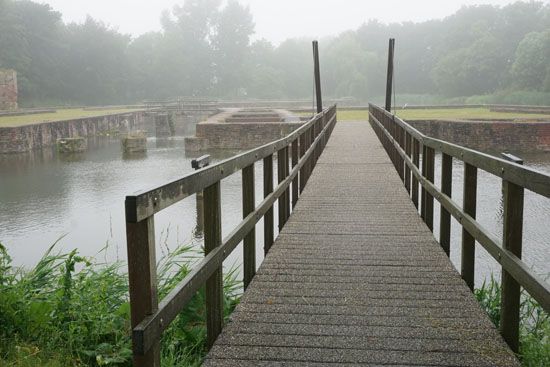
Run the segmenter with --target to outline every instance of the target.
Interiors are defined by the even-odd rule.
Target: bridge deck
[[[243,297],[239,305],[205,361],[205,366],[239,366],[274,365],[311,366],[339,364],[345,365],[500,366],[519,366],[518,362],[478,304],[417,213],[387,155],[367,122],[339,122],[294,211]]]

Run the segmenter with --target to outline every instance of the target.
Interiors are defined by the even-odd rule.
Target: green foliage
[[[16,366],[131,366],[131,350],[127,275],[123,271],[121,263],[103,264],[78,256],[76,250],[66,254],[55,253],[52,246],[33,269],[26,271],[12,266],[10,257],[5,248],[0,245],[0,322],[0,363]],[[163,365],[198,365],[205,354],[204,291],[200,291],[189,303],[163,335],[162,344]],[[161,259],[158,265],[159,296],[163,298],[188,272],[196,255],[190,247],[183,246]],[[226,316],[230,313],[237,303],[237,284],[234,271],[226,275],[224,284]]]
[[[208,96],[233,99],[245,98],[311,99],[313,91],[311,45],[310,39],[288,39],[276,47],[265,40],[250,41],[255,27],[250,10],[236,1],[206,0],[186,0],[161,15],[162,31],[148,33],[133,39],[89,17],[81,24],[62,24],[60,14],[46,5],[24,0],[0,0],[0,49],[10,51],[0,53],[0,67],[16,69],[19,73],[20,101],[27,106],[50,103],[77,104],[113,104],[179,96]],[[395,82],[396,93],[408,95],[443,95],[449,99],[465,100],[467,96],[497,96],[503,91],[509,91],[510,103],[523,104],[524,96],[513,91],[550,93],[550,4],[538,1],[520,1],[504,6],[484,5],[463,7],[451,16],[438,20],[383,24],[372,19],[355,30],[321,40],[320,48],[323,96],[328,97],[352,97],[360,104],[384,92],[388,38],[396,37]],[[550,104],[546,94],[543,98],[526,98],[538,104]]]
[[[550,316],[534,299],[524,292],[522,296],[520,308],[520,346],[519,355],[522,365],[526,367],[540,367],[550,365]],[[477,299],[488,314],[492,322],[498,327],[500,323],[500,312],[501,286],[492,275],[489,282],[484,282],[481,288],[475,290],[475,295]]]

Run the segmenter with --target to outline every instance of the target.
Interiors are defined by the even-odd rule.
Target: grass
[[[529,367],[537,367],[550,366],[550,315],[544,311],[542,307],[531,297],[525,293],[522,296],[520,310],[520,345],[519,356],[522,366]],[[500,323],[500,309],[501,287],[492,275],[489,282],[484,282],[481,288],[475,290],[475,296],[485,310],[497,328]]]
[[[529,119],[546,118],[550,120],[550,115],[506,112],[492,112],[485,108],[457,108],[453,109],[420,109],[398,110],[397,115],[406,120],[431,119]],[[337,112],[338,116],[338,120],[342,121],[349,120],[368,120],[368,110],[348,110],[342,109]]]
[[[138,109],[115,108],[111,109],[91,110],[87,110],[80,108],[70,108],[68,109],[60,109],[52,113],[44,113],[14,116],[0,116],[0,127],[15,127],[40,123],[75,119],[87,117],[92,117],[132,112]]]
[[[128,281],[123,263],[103,264],[93,259],[81,257],[74,251],[65,254],[55,253],[53,245],[33,268],[26,271],[12,266],[10,258],[5,248],[0,246],[0,365],[17,367],[46,366],[131,366],[131,350],[128,291]],[[163,366],[199,366],[206,352],[205,305],[205,297],[203,289],[195,295],[186,307],[163,334],[161,354]],[[159,298],[163,297],[188,273],[198,254],[189,247],[181,246],[175,251],[163,257],[158,264],[158,282]],[[225,316],[229,315],[237,303],[238,284],[233,270],[224,279],[224,296]]]

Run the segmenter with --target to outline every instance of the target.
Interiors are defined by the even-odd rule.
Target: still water
[[[120,143],[117,139],[103,138],[89,141],[89,151],[78,155],[58,155],[53,148],[27,154],[0,156],[0,242],[6,246],[15,265],[33,266],[49,247],[57,241],[56,250],[64,252],[77,248],[80,254],[94,257],[101,261],[126,261],[124,202],[125,196],[139,190],[155,187],[193,171],[190,161],[198,155],[185,153],[183,136],[163,140],[151,138],[147,141],[148,150],[146,154],[126,156],[121,152]],[[180,245],[191,245],[200,250],[202,243],[202,233],[196,229],[196,200],[194,195],[155,215],[157,258]],[[221,182],[223,235],[234,228],[242,218],[240,174],[236,173]],[[262,195],[262,165],[260,161],[256,166],[256,201],[260,202]],[[213,163],[233,155],[238,152],[224,151],[210,151]],[[260,222],[257,227],[259,261],[262,257],[263,226]],[[238,248],[225,264],[231,266],[242,263]]]
[[[6,246],[15,264],[29,267],[36,263],[47,249],[58,240],[56,247],[59,251],[70,251],[76,247],[81,255],[96,257],[100,261],[126,260],[124,209],[124,196],[133,192],[162,184],[191,172],[191,159],[197,156],[185,153],[183,137],[165,140],[148,139],[148,151],[145,155],[123,156],[118,139],[101,138],[90,142],[88,151],[82,155],[62,156],[51,149],[25,154],[0,156],[0,242]],[[550,200],[526,191],[524,217],[524,259],[538,273],[544,276],[550,273]],[[202,245],[202,234],[196,229],[196,197],[192,196],[156,215],[155,228],[158,257],[180,245],[191,245],[199,250]],[[500,238],[502,232],[501,180],[480,170],[478,174],[478,221]],[[241,194],[241,176],[237,173],[222,181],[222,212],[223,234],[227,235],[242,219]],[[498,274],[499,267],[478,244],[476,248],[476,282],[478,286],[491,272]],[[550,174],[550,153],[522,154],[526,165]],[[453,197],[458,203],[462,202],[463,164],[455,161],[453,169]],[[459,269],[461,232],[458,223],[453,220],[451,258]],[[262,169],[261,161],[256,164],[256,203],[260,202],[262,195]],[[263,226],[261,221],[257,224],[258,264],[262,257]],[[226,261],[226,266],[237,266],[243,261],[238,248]],[[214,163],[237,152],[211,152]],[[436,201],[434,219],[436,239],[438,238],[439,207]],[[440,173],[440,157],[436,157],[436,184]]]

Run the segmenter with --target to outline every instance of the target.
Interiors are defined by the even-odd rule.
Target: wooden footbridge
[[[206,285],[206,308],[209,351],[205,366],[323,366],[332,364],[382,366],[519,366],[517,358],[520,286],[549,311],[550,307],[550,287],[521,261],[522,214],[524,188],[550,197],[550,177],[521,165],[422,135],[397,117],[377,107],[370,106],[370,121],[338,122],[335,105],[319,113],[287,137],[213,165],[165,185],[126,197],[127,232],[134,357],[135,366],[159,366],[160,335],[196,292]],[[205,257],[165,299],[157,301],[154,232],[154,214],[199,191],[204,194]],[[501,327],[499,333],[472,295],[476,240],[503,266]],[[504,211],[504,236],[499,240],[475,221],[477,169],[482,169],[503,179]],[[243,241],[244,294],[229,322],[224,324],[222,301],[222,261]],[[221,234],[220,179],[242,172],[243,220],[230,234]],[[463,227],[461,272],[457,272],[448,258],[451,215]],[[459,206],[452,198],[452,159],[465,162],[464,203]],[[263,160],[264,197],[258,205],[254,193],[254,163]],[[265,261],[257,267],[255,224],[264,220]],[[434,198],[442,204],[439,242],[432,234]],[[441,152],[441,188],[434,184],[436,150]],[[274,239],[274,205],[278,206],[279,235]],[[277,157],[276,181],[274,185],[273,155]]]

